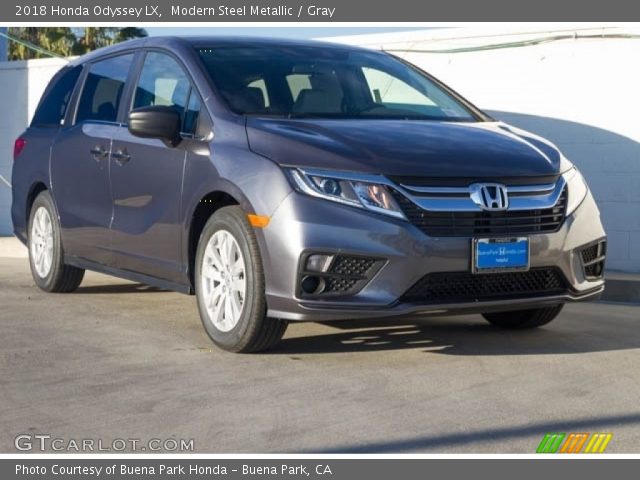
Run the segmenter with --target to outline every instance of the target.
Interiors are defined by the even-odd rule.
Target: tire
[[[247,353],[267,350],[275,346],[283,336],[288,325],[287,321],[266,317],[265,283],[262,262],[255,234],[243,210],[237,206],[229,206],[217,210],[206,223],[199,239],[195,262],[195,288],[199,312],[204,328],[213,342],[222,349],[238,353]]]
[[[85,270],[64,264],[64,252],[61,239],[60,228],[57,212],[49,191],[43,191],[35,198],[30,212],[28,226],[28,241],[29,259],[32,276],[37,286],[46,292],[67,293],[76,290],[83,280]]]
[[[561,304],[544,308],[504,312],[485,313],[483,316],[490,324],[507,329],[533,329],[547,324],[556,318],[563,308],[565,304]]]

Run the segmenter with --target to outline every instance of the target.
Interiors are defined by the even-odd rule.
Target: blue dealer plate
[[[475,273],[492,272],[504,270],[528,270],[529,266],[529,240],[526,236],[516,238],[484,239],[474,239],[473,244],[473,269]]]

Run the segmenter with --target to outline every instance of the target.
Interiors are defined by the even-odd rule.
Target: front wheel
[[[265,281],[261,258],[256,238],[243,210],[236,206],[222,208],[215,212],[207,222],[199,239],[195,264],[195,284],[198,307],[203,326],[214,343],[225,350],[241,353],[255,352],[269,349],[276,345],[282,337],[287,327],[287,321],[266,317]]]
[[[496,326],[507,329],[533,329],[547,324],[558,316],[565,304],[560,304],[549,307],[536,309],[502,312],[486,313],[482,315],[488,322]]]

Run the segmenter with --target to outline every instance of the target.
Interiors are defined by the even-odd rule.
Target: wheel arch
[[[40,181],[35,181],[29,190],[26,198],[25,207],[25,225],[28,226],[30,216],[34,201],[41,192],[49,190],[44,182]],[[27,235],[28,237],[28,230]],[[54,204],[55,207],[55,201]]]
[[[241,206],[246,212],[246,205],[234,195],[226,191],[217,189],[219,190],[213,190],[203,195],[190,211],[185,246],[185,253],[187,265],[187,273],[192,292],[195,291],[194,275],[195,267],[195,259],[199,239],[206,223],[213,214],[219,209],[227,206],[236,205]]]

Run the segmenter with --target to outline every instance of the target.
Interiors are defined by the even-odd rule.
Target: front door
[[[181,247],[182,233],[180,217],[183,172],[186,153],[182,146],[173,147],[157,139],[143,139],[130,134],[127,127],[123,124],[114,135],[111,156],[111,177],[114,212],[112,227],[113,248],[118,268],[134,271],[171,281],[180,282],[183,278]],[[133,94],[132,108],[154,105],[170,106],[176,109],[183,119],[189,116],[186,112],[192,90],[190,81],[180,64],[169,55],[153,51],[147,53]]]
[[[112,202],[109,172],[109,157],[113,135],[118,131],[117,114],[125,83],[133,58],[133,54],[126,54],[96,62],[90,65],[79,101],[73,125],[60,131],[52,148],[51,167],[51,178],[59,213],[65,253],[107,265],[112,262],[110,235],[110,225],[112,218]]]

